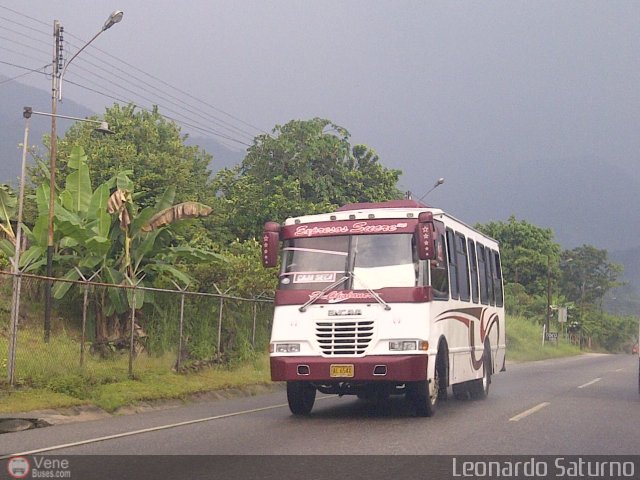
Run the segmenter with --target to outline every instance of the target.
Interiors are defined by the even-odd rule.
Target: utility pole
[[[547,306],[545,324],[547,334],[550,330],[551,306],[551,256],[547,254]]]
[[[44,340],[47,344],[50,338],[51,328],[52,292],[53,263],[54,245],[54,230],[53,226],[55,199],[56,190],[55,186],[57,147],[57,127],[56,120],[60,71],[63,63],[63,58],[62,54],[63,28],[58,20],[54,20],[53,31],[54,40],[52,70],[52,92],[50,154],[50,182],[48,224],[47,249],[47,258],[46,275],[48,278],[45,285],[45,307],[44,330]]]

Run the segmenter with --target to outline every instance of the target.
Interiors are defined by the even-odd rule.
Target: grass
[[[542,332],[541,326],[533,323],[521,317],[508,317],[506,329],[507,337],[507,359],[510,361],[522,362],[578,355],[582,353],[578,346],[571,344],[564,338],[559,338],[558,342],[545,342],[544,347],[542,344]]]
[[[93,404],[111,413],[122,407],[164,399],[187,399],[194,394],[225,389],[246,389],[253,385],[268,384],[270,380],[268,355],[264,353],[255,354],[240,364],[229,366],[210,366],[185,374],[175,373],[172,369],[176,355],[169,353],[156,358],[142,354],[136,358],[133,367],[134,379],[128,377],[128,355],[119,353],[108,359],[102,359],[86,353],[84,366],[79,365],[79,343],[74,333],[62,330],[56,331],[48,345],[43,343],[40,329],[22,328],[20,332],[17,361],[16,386],[10,388],[5,382],[6,374],[7,342],[0,342],[0,414]],[[540,326],[518,317],[508,317],[507,322],[507,359],[519,362],[581,354],[577,346],[571,345],[562,339],[557,343],[547,343],[542,347]]]
[[[234,367],[209,367],[197,373],[178,374],[166,368],[150,368],[130,379],[126,374],[104,377],[93,372],[77,370],[52,379],[46,386],[32,386],[24,384],[12,388],[0,389],[0,413],[21,412],[41,409],[69,407],[90,404],[95,405],[107,411],[112,412],[124,406],[164,399],[186,399],[191,395],[209,391],[236,388],[245,388],[251,385],[267,384],[269,380],[268,354],[262,354],[250,362]]]

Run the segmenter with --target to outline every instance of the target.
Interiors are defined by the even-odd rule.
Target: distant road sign
[[[549,341],[557,341],[558,339],[558,332],[547,332],[546,335],[546,339]]]
[[[565,307],[562,307],[558,308],[558,322],[561,323],[566,323],[567,321],[567,308]]]

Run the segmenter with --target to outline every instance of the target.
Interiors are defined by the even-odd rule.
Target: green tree
[[[357,145],[352,148],[349,142],[350,135],[347,130],[325,119],[315,118],[310,120],[294,120],[283,126],[276,126],[272,135],[261,135],[256,138],[240,166],[219,172],[214,181],[214,186],[226,216],[220,221],[228,225],[228,238],[246,239],[259,236],[264,222],[271,220],[281,221],[290,216],[317,213],[351,202],[383,201],[402,197],[396,185],[401,172],[383,167],[374,151],[363,145]]]
[[[477,229],[497,240],[500,244],[504,279],[505,283],[513,283],[522,285],[527,294],[542,296],[546,295],[548,276],[554,279],[558,277],[558,265],[561,247],[554,240],[554,234],[552,229],[539,227],[523,220],[519,221],[512,215],[507,222],[493,222],[483,225],[476,225]]]
[[[170,184],[176,188],[176,201],[194,201],[210,203],[211,197],[209,165],[213,157],[196,147],[185,145],[186,135],[181,134],[179,126],[161,115],[155,106],[152,111],[139,110],[133,105],[122,106],[115,104],[106,110],[103,117],[114,134],[102,135],[94,132],[94,126],[86,122],[76,122],[58,142],[57,185],[64,185],[66,177],[71,173],[66,162],[75,146],[82,146],[88,158],[87,162],[93,188],[105,183],[122,171],[130,171],[137,204],[143,208],[154,204]],[[30,170],[33,185],[38,185],[49,182],[47,167]]]
[[[601,308],[603,299],[607,292],[620,285],[619,279],[622,274],[623,266],[609,261],[607,251],[588,245],[584,245],[570,250],[563,251],[560,264],[561,272],[560,285],[563,292],[569,300],[575,302],[582,310],[588,306]]]

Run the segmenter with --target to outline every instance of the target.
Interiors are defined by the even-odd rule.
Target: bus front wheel
[[[424,381],[414,382],[407,393],[407,399],[412,403],[416,410],[416,415],[424,417],[432,417],[435,413],[439,397],[444,399],[446,392],[446,363],[444,350],[442,347],[437,353],[434,377],[430,382],[428,379]]]
[[[308,415],[311,411],[315,402],[316,392],[316,388],[308,382],[298,381],[287,381],[287,397],[290,410],[294,415]]]

